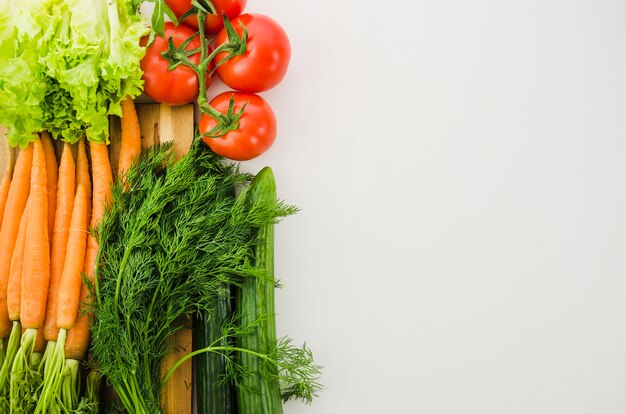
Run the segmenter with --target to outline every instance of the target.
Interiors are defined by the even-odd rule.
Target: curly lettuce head
[[[0,109],[0,123],[9,129],[9,141],[11,145],[25,145],[34,138],[32,133],[47,130],[56,138],[72,143],[85,134],[90,141],[109,143],[108,116],[121,113],[120,102],[127,96],[133,98],[140,94],[143,86],[140,61],[146,51],[139,42],[149,31],[143,18],[134,14],[128,2],[123,0],[28,0],[15,5],[5,2],[0,3]]]

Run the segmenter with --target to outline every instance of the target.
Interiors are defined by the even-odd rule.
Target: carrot
[[[11,156],[9,162],[8,162],[6,171],[0,183],[0,229],[2,224],[3,214],[7,201],[10,186],[13,172],[13,151],[10,152]]]
[[[108,149],[105,144],[95,143],[90,143],[90,151],[92,163],[93,188],[92,199],[92,213],[90,223],[92,228],[96,226],[102,218],[106,204],[108,203],[111,197],[111,193],[112,173],[108,153]],[[95,270],[94,267],[97,259],[98,245],[97,241],[90,235],[88,238],[84,272],[88,278],[93,279]]]
[[[63,329],[70,329],[74,325],[77,315],[81,290],[83,283],[81,273],[84,265],[87,234],[87,210],[84,184],[78,184],[74,202],[74,208],[72,214],[70,229],[70,234],[67,245],[67,252],[64,263],[63,270],[58,289],[57,318],[57,327]]]
[[[137,114],[133,100],[129,96],[121,102],[122,113],[121,122],[121,143],[118,168],[117,172],[118,176],[122,176],[128,170],[132,163],[139,155],[141,151],[141,138],[139,122]]]
[[[19,228],[19,223],[27,201],[30,189],[30,184],[33,155],[33,144],[31,143],[25,149],[21,150],[18,156],[5,207],[3,214],[3,223],[0,233],[0,338],[5,338],[9,336],[12,328],[12,324],[8,314],[7,301],[7,291],[11,260],[13,253]]]
[[[57,381],[63,370],[65,356],[64,352],[67,335],[67,330],[73,326],[78,310],[81,287],[83,285],[81,272],[85,261],[85,250],[87,242],[87,199],[85,195],[85,188],[84,184],[78,184],[74,198],[74,205],[69,237],[67,241],[67,251],[63,265],[63,272],[57,288],[57,299],[55,312],[58,331],[56,339],[49,342],[46,349],[47,357],[43,388],[35,413],[44,412],[51,396],[57,394],[61,383]]]
[[[77,406],[78,402],[79,389],[78,385],[79,369],[81,362],[85,359],[89,345],[90,335],[90,316],[81,309],[74,325],[67,333],[67,339],[63,350],[65,357],[63,372],[70,374],[64,376],[61,392],[61,398],[65,406],[73,408]],[[89,291],[85,288],[81,292],[81,304],[88,298],[82,294]]]
[[[85,147],[85,137],[83,136],[79,142],[77,150],[76,173],[76,182],[80,184],[81,183],[85,185],[86,191],[87,204],[88,216],[92,215],[91,214],[91,207],[92,187],[86,150]]]
[[[72,359],[80,361],[84,359],[89,346],[90,334],[90,314],[84,312],[83,309],[79,309],[75,323],[67,333],[67,338],[65,344],[65,355],[66,359]],[[80,303],[86,303],[89,299],[89,291],[84,284],[82,291],[81,289]]]
[[[28,202],[20,221],[19,228],[11,263],[10,271],[7,288],[7,306],[10,319],[15,322],[20,321],[21,287],[21,282],[24,260],[25,244],[28,213],[30,206],[30,202]]]
[[[38,329],[33,350],[34,353],[41,355],[45,352],[46,348],[47,342],[44,336],[43,329]]]
[[[18,352],[21,334],[21,325],[19,320],[21,301],[21,280],[23,268],[24,258],[25,239],[28,217],[28,211],[30,208],[30,200],[21,216],[16,243],[11,262],[10,272],[7,287],[7,307],[9,316],[12,321],[12,328],[7,343],[4,361],[0,370],[0,390],[6,390],[6,385],[8,378],[15,356]]]
[[[50,134],[46,131],[41,132],[41,140],[45,153],[47,178],[48,212],[48,220],[49,240],[51,240],[53,235],[56,210],[57,196],[57,168],[58,168],[55,150]]]
[[[33,143],[29,202],[28,221],[26,228],[24,262],[22,275],[20,316],[21,328],[25,329],[20,342],[20,346],[11,365],[10,386],[11,406],[13,407],[18,401],[30,397],[23,395],[26,386],[32,379],[32,370],[40,368],[41,354],[35,351],[39,332],[44,323],[50,271],[50,245],[48,237],[48,207],[46,162],[45,151],[39,137]]]
[[[31,207],[29,211],[28,224],[26,231],[26,246],[22,279],[22,288],[20,318],[23,327],[27,329],[35,329],[42,328],[45,320],[46,306],[50,272],[50,245],[48,237],[48,208],[46,163],[45,152],[41,140],[37,139],[34,143],[31,180]]]
[[[64,144],[58,175],[57,206],[55,217],[51,254],[51,271],[46,313],[46,317],[44,325],[44,337],[49,341],[56,341],[58,335],[57,318],[57,292],[63,269],[66,253],[66,248],[70,231],[70,222],[74,205],[76,173],[76,168],[70,145]]]
[[[84,359],[89,346],[91,314],[85,311],[81,306],[77,313],[73,326],[68,330],[63,350],[65,357],[64,370],[70,372],[70,377],[65,377],[61,398],[66,406],[73,407],[77,403],[75,387],[69,385],[78,374],[77,368],[80,361]],[[90,143],[90,150],[92,165],[93,186],[92,203],[92,213],[89,226],[94,227],[98,224],[111,197],[112,174],[108,154],[108,147],[104,144]],[[97,278],[95,278],[95,268],[98,252],[98,244],[92,236],[88,234],[83,272],[87,278],[95,282],[97,290]],[[90,291],[83,282],[81,290],[79,303],[88,306],[91,300]],[[65,334],[65,330],[60,330],[59,339]],[[56,346],[61,347],[60,340]]]
[[[56,338],[52,341],[48,342],[46,366],[44,373],[44,384],[35,413],[46,412],[46,407],[53,395],[56,395],[61,384],[57,379],[62,375],[65,357],[64,353],[67,331],[72,327],[77,316],[82,282],[81,272],[83,269],[87,235],[87,208],[86,189],[83,184],[78,184],[73,204],[67,249],[60,279],[57,287],[55,309],[51,312],[55,314],[58,331]],[[50,314],[50,303],[47,310]]]
[[[14,359],[19,347],[21,328],[19,321],[14,321],[7,341],[2,340],[2,354],[3,358],[0,370],[0,388],[2,395],[6,397],[8,390],[7,384],[9,375]],[[10,152],[11,156],[7,166],[7,169],[0,185],[0,223],[2,222],[12,181],[13,167],[13,151]],[[20,222],[18,228],[18,233],[16,241],[17,245],[22,245],[22,253],[24,242],[18,238],[25,238],[25,218],[27,214],[25,210],[20,218]],[[11,277],[11,272],[17,272],[17,263],[13,271],[14,262],[12,256],[7,283],[7,293],[8,291],[8,283]],[[23,263],[23,253],[20,261]],[[30,156],[32,164],[32,152]],[[7,305],[7,316],[9,315]],[[30,167],[28,173],[30,176]]]
[[[108,154],[108,149],[105,144],[90,143],[90,150],[92,162],[93,186],[93,199],[92,206],[91,227],[95,227],[101,219],[106,205],[110,200],[111,192],[112,174]],[[89,343],[89,335],[90,315],[79,315],[72,328],[68,331],[66,345],[66,359],[74,359],[70,355],[80,356],[85,354]],[[98,250],[98,242],[89,234],[87,241],[87,249],[85,255],[84,269],[83,271],[86,277],[93,280],[94,276]],[[80,303],[88,303],[89,299],[89,291],[83,283],[81,295]]]
[[[71,219],[74,207],[77,168],[69,144],[64,144],[58,175],[58,182],[56,198],[57,202],[51,252],[51,270],[46,309],[46,315],[43,329],[38,330],[37,340],[34,349],[36,353],[42,345],[38,337],[43,337],[45,346],[44,357],[45,364],[44,377],[44,385],[37,408],[36,412],[49,402],[47,397],[54,388],[54,383],[57,376],[57,372],[62,364],[63,356],[56,357],[55,352],[57,345],[57,340],[64,340],[59,333],[57,322],[58,291],[63,271],[71,225]]]

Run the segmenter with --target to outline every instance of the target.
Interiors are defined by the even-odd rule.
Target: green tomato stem
[[[185,50],[191,39],[182,43],[179,47],[175,46],[172,39],[168,39],[168,49],[162,53],[163,57],[170,61],[170,71],[179,65],[183,65],[193,70],[198,77],[199,91],[197,100],[200,112],[210,116],[219,123],[207,136],[218,137],[231,130],[238,128],[240,114],[227,113],[223,114],[212,107],[209,103],[206,86],[207,76],[212,75],[216,68],[231,57],[243,53],[247,39],[247,33],[244,26],[244,37],[239,39],[229,21],[224,17],[225,25],[229,30],[229,41],[220,45],[209,54],[209,42],[205,30],[205,25],[207,13],[203,8],[197,8],[198,31],[201,47],[191,50]],[[218,54],[229,51],[230,55],[221,60],[214,70],[207,75],[210,64]],[[189,57],[200,52],[200,64],[194,64]]]

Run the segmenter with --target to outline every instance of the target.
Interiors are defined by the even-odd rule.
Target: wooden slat
[[[180,366],[170,378],[161,394],[161,409],[164,414],[192,414],[192,386],[193,382],[192,373],[192,361],[190,358]],[[169,345],[173,350],[164,360],[161,367],[161,373],[162,377],[166,374],[173,365],[181,358],[192,351],[192,333],[191,324],[187,323],[184,328],[179,331],[170,338]]]
[[[179,158],[186,154],[192,144],[194,133],[194,109],[192,105],[173,107],[157,104],[135,103],[140,124],[142,146],[143,150],[157,144],[168,141],[173,141],[175,153]],[[165,386],[161,396],[161,406],[163,414],[192,414],[192,368],[191,359],[178,368]],[[192,332],[190,324],[185,324],[184,328],[171,338],[169,345],[172,349],[172,353],[163,362],[161,372],[162,376],[183,356],[192,351]],[[113,171],[117,171],[120,145],[120,119],[113,116],[110,121],[110,140],[109,151]]]
[[[174,150],[178,158],[187,153],[193,140],[194,130],[194,112],[192,104],[180,107],[173,107],[155,104],[142,104],[137,106],[142,132],[142,145],[146,146],[152,143],[163,143],[169,141],[174,141]],[[175,371],[174,375],[170,378],[161,394],[161,409],[164,414],[192,414],[192,363],[189,359]],[[170,340],[169,346],[174,350],[165,359],[162,364],[161,373],[163,377],[179,359],[192,351],[192,332],[190,323],[186,323],[184,328],[177,332]]]
[[[16,158],[19,151],[17,148],[10,148],[8,141],[6,137],[6,130],[2,127],[0,127],[0,180],[7,169],[7,166],[14,163]]]
[[[165,105],[153,104],[138,104],[137,108],[142,134],[142,146],[146,148],[154,144],[170,141],[174,141],[174,149],[176,154],[179,158],[187,153],[193,140],[194,130],[194,125],[193,120],[194,114],[194,110],[192,105],[173,107]]]
[[[194,109],[192,105],[174,107],[158,104],[135,104],[140,124],[142,148],[145,149],[157,144],[168,141],[173,141],[176,155],[178,159],[187,153],[193,141],[194,133]],[[119,156],[120,142],[120,121],[118,117],[112,117],[110,121],[110,140],[109,151],[113,170],[116,171]]]

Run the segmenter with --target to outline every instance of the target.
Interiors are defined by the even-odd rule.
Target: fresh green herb
[[[198,139],[187,156],[174,164],[171,144],[148,150],[127,174],[127,189],[119,182],[112,189],[112,201],[95,233],[100,245],[95,284],[92,289],[96,299],[92,329],[92,356],[101,373],[114,388],[122,406],[129,413],[159,413],[159,392],[176,368],[186,359],[204,352],[220,353],[227,359],[228,373],[234,383],[239,384],[238,375],[247,374],[234,359],[236,354],[249,353],[262,359],[266,364],[282,366],[281,350],[287,358],[292,351],[279,347],[276,354],[268,355],[233,346],[230,341],[248,327],[228,328],[225,335],[210,346],[193,352],[179,361],[164,378],[160,378],[160,364],[169,350],[165,340],[181,328],[180,319],[204,311],[212,314],[227,285],[238,284],[247,279],[268,277],[264,271],[255,267],[253,258],[257,229],[293,212],[293,208],[273,198],[251,199],[248,186],[251,176],[240,172],[235,165],[225,163],[213,153],[206,151]],[[291,365],[309,360],[288,360],[290,375],[299,370],[306,373],[311,367]],[[242,191],[236,198],[232,189],[241,187]]]

